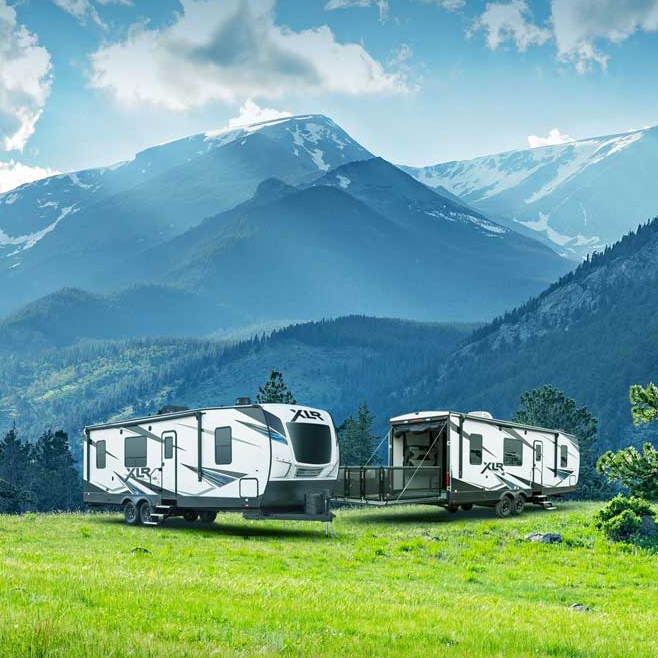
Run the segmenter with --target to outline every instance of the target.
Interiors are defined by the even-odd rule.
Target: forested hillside
[[[440,400],[447,406],[489,409],[497,416],[506,417],[516,409],[521,392],[546,384],[553,385],[587,407],[598,419],[601,447],[617,447],[628,444],[632,429],[628,393],[630,384],[655,380],[658,363],[658,298],[655,293],[658,282],[658,220],[654,219],[600,254],[596,254],[535,299],[476,331],[473,338],[415,387],[416,398],[423,401]]]
[[[473,329],[471,325],[439,325],[353,316],[336,320],[296,325],[236,344],[214,341],[160,339],[121,341],[83,341],[62,349],[50,349],[0,357],[0,429],[6,429],[15,421],[20,436],[34,441],[45,428],[66,429],[76,452],[81,429],[87,424],[155,412],[167,402],[193,407],[232,404],[237,396],[249,395],[253,398],[274,368],[284,372],[286,381],[299,402],[329,409],[337,423],[356,411],[361,401],[367,401],[373,411],[377,428],[382,428],[390,415],[406,410],[409,386],[443,359]]]

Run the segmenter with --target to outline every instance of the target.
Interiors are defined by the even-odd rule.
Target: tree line
[[[581,462],[578,498],[602,499],[610,496],[615,486],[628,489],[632,495],[658,501],[658,453],[652,444],[646,442],[640,453],[633,446],[616,452],[609,451],[599,456],[597,448],[597,419],[584,407],[580,407],[563,393],[547,385],[523,394],[520,399],[520,405],[512,419],[517,422],[559,430],[572,434],[579,439]],[[47,430],[33,443],[22,440],[13,426],[0,441],[0,513],[21,513],[27,511],[78,510],[82,505],[82,485],[66,432]],[[367,402],[363,401],[355,412],[337,426],[341,450],[341,463],[347,465],[382,464],[385,458],[380,439],[373,431],[374,419]],[[658,419],[658,387],[651,383],[646,387],[633,385],[629,393],[635,424],[643,424]],[[287,386],[281,372],[272,370],[269,381],[259,388],[256,400],[260,403],[277,402],[296,405],[295,397]]]
[[[33,443],[24,441],[19,437],[15,428],[11,428],[0,441],[0,513],[14,514],[29,511],[46,512],[60,510],[72,510],[80,508],[82,504],[82,485],[80,476],[76,469],[67,434],[62,431],[47,430]]]

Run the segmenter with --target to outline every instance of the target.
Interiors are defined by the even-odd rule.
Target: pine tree
[[[359,407],[356,419],[351,415],[341,424],[338,430],[341,464],[356,466],[364,465],[372,457],[372,453],[375,446],[376,437],[372,431],[373,417],[365,400]]]
[[[0,442],[0,512],[16,514],[22,512],[31,501],[32,497],[29,484],[32,466],[30,462],[30,446],[22,442],[17,435],[15,428],[11,428]]]
[[[66,432],[47,430],[40,436],[32,450],[36,477],[33,486],[37,506],[40,511],[69,510],[79,508],[82,496],[80,477],[75,468]]]
[[[268,381],[264,386],[260,387],[256,399],[258,403],[274,403],[297,404],[296,400],[284,381],[282,373],[276,370],[272,370]]]
[[[575,402],[560,391],[549,385],[524,393],[520,399],[520,407],[513,417],[514,421],[526,424],[558,430],[574,435],[578,439],[580,452],[579,496],[597,499],[609,494],[607,486],[596,469],[596,457],[595,450],[597,438],[597,419],[584,407],[578,407]]]
[[[617,482],[630,490],[631,495],[640,497],[653,501],[658,501],[658,451],[650,442],[645,442],[640,453],[633,445],[616,452],[608,451],[599,458],[596,465],[598,472],[606,476],[610,482]],[[636,426],[652,422],[658,417],[658,387],[651,382],[645,387],[638,385],[631,385],[629,392],[633,421]]]

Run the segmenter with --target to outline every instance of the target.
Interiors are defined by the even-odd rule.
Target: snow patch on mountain
[[[502,235],[510,233],[510,230],[500,225],[480,217],[452,211],[431,210],[427,210],[423,213],[440,220],[453,222],[468,223],[486,231],[490,234],[495,235]]]
[[[49,233],[53,231],[60,222],[68,215],[78,210],[75,205],[71,205],[62,209],[56,220],[40,231],[25,235],[16,237],[12,237],[8,235],[0,228],[0,247],[10,245],[19,246],[22,251],[32,248],[34,246]],[[9,257],[16,254],[18,250],[6,255]]]
[[[348,188],[351,182],[351,181],[348,177],[338,174],[337,177],[338,182],[341,188],[346,189]]]
[[[562,247],[568,246],[573,247],[582,247],[599,248],[603,246],[600,236],[592,236],[590,237],[579,234],[575,236],[570,236],[564,235],[551,228],[549,224],[550,215],[539,212],[539,220],[533,221],[521,221],[517,220],[518,223],[536,232],[545,233],[552,242]]]
[[[404,168],[418,180],[432,188],[441,185],[457,196],[468,197],[468,201],[475,203],[495,196],[518,186],[549,165],[557,164],[556,172],[543,186],[524,199],[526,204],[531,204],[551,193],[586,168],[624,150],[642,138],[648,130],[644,129],[607,137],[581,140],[563,144],[524,150],[517,150],[489,156],[485,156],[468,161],[453,161],[422,168]]]

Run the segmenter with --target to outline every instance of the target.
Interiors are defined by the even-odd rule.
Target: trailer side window
[[[133,436],[125,438],[124,451],[124,462],[126,467],[143,467],[147,465],[147,438],[144,436]]]
[[[475,465],[482,465],[482,449],[483,439],[482,435],[478,434],[470,434],[470,464]]]
[[[232,461],[232,433],[230,427],[219,427],[215,429],[215,464],[230,464]]]
[[[174,454],[174,441],[176,434],[174,431],[169,431],[164,433],[163,433],[162,437],[164,441],[164,459],[172,459]]]
[[[539,462],[542,461],[542,444],[540,443],[535,443],[535,462]]]
[[[503,464],[507,466],[518,466],[522,465],[523,449],[523,440],[505,437],[504,440],[504,447]]]
[[[568,449],[566,445],[562,445],[564,446],[560,446],[560,467],[562,468],[567,467],[568,463]]]
[[[106,440],[100,440],[96,442],[96,469],[102,469],[106,468]]]

